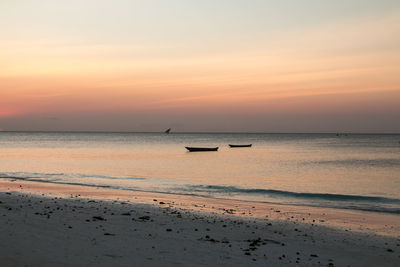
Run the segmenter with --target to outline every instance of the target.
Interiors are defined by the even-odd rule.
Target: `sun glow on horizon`
[[[25,129],[27,120],[36,121],[36,127],[64,129],[83,127],[84,123],[73,124],[73,118],[93,123],[96,116],[105,118],[96,128],[109,124],[109,130],[127,129],[135,130],[149,120],[159,128],[168,125],[165,116],[169,117],[170,123],[185,125],[185,129],[192,130],[194,118],[198,120],[200,126],[211,128],[219,122],[227,122],[237,115],[249,128],[262,131],[282,126],[270,122],[282,120],[282,116],[289,116],[288,124],[299,114],[313,115],[313,130],[324,129],[327,116],[336,117],[338,122],[347,114],[350,119],[343,124],[343,128],[355,125],[351,130],[399,131],[392,118],[400,115],[400,109],[395,100],[400,94],[400,5],[388,0],[377,10],[374,2],[360,12],[348,13],[343,2],[330,6],[333,11],[318,6],[327,17],[315,17],[312,22],[308,21],[309,11],[299,4],[293,3],[288,6],[267,1],[251,4],[243,1],[228,3],[185,3],[172,1],[171,6],[155,5],[141,1],[129,3],[119,0],[112,7],[100,0],[97,17],[89,13],[89,6],[75,2],[59,5],[43,0],[48,9],[28,10],[31,4],[7,2],[0,4],[5,15],[0,20],[3,39],[0,45],[0,127],[7,129]],[[359,126],[350,121],[360,120],[361,113],[374,117],[385,116],[387,122],[382,130],[382,121],[369,121],[365,118]],[[139,14],[143,8],[157,19],[151,22]],[[293,21],[282,22],[291,17],[290,10],[293,6],[299,9]],[[239,130],[236,120],[220,129]],[[50,117],[64,118],[64,125],[44,118]],[[227,10],[224,16],[215,10],[201,8],[216,7]],[[185,12],[193,12],[197,12],[184,24]],[[5,14],[13,14],[20,10],[20,21]],[[68,24],[62,19],[72,15],[76,18]],[[27,19],[39,17],[38,21],[29,24]],[[98,28],[86,19],[86,15],[98,24]],[[263,116],[269,118],[267,124],[259,120]],[[111,11],[114,22],[107,19]],[[274,9],[283,13],[272,15]],[[304,125],[310,125],[304,116]],[[267,20],[264,13],[272,14]],[[160,13],[169,10],[172,14]],[[356,0],[350,4],[359,5]]]

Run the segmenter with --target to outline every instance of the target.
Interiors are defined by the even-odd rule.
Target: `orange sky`
[[[35,10],[29,2],[4,1],[0,6],[6,16],[0,16],[2,38],[0,45],[0,128],[7,130],[90,130],[113,131],[154,131],[172,126],[181,131],[211,131],[324,132],[328,131],[371,132],[399,132],[400,104],[400,5],[388,0],[383,2],[378,10],[372,3],[370,9],[345,13],[345,2],[328,7],[319,6],[320,15],[310,20],[311,11],[294,3],[287,6],[260,1],[253,7],[243,1],[223,2],[216,4],[206,1],[202,4],[195,2],[165,6],[118,1],[111,7],[100,1],[97,13],[75,1],[60,6],[44,1]],[[140,8],[150,12],[158,21],[142,18],[129,22],[130,15],[140,14]],[[265,14],[275,10],[283,11],[265,23]],[[217,7],[228,12],[211,11],[205,7]],[[76,16],[72,23],[64,22],[72,16]],[[193,16],[187,21],[187,13],[195,12]],[[175,12],[173,17],[162,11]],[[133,14],[125,13],[129,6]],[[295,14],[295,20],[285,24]]]

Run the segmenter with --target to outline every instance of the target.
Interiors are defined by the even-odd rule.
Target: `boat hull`
[[[213,151],[218,151],[218,147],[209,148],[207,147],[184,147],[190,152],[198,152]]]
[[[230,147],[233,148],[247,147],[251,147],[253,145],[251,144],[241,145],[237,145],[229,144]]]

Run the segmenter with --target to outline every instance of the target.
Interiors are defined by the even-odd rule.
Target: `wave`
[[[81,183],[74,182],[70,182],[52,181],[39,179],[31,178],[25,178],[21,177],[11,176],[6,177],[0,176],[0,179],[4,179],[21,180],[25,181],[34,182],[49,183],[54,184],[73,185],[91,187],[97,187],[115,189],[119,189],[119,188],[107,185],[97,185]]]
[[[305,193],[288,191],[269,189],[258,189],[242,188],[231,186],[205,185],[188,185],[188,188],[193,191],[200,192],[225,193],[252,194],[257,194],[280,197],[302,198],[305,199],[319,199],[331,201],[355,201],[383,203],[395,203],[400,204],[400,199],[389,198],[383,197],[379,197],[356,195],[335,194],[325,193]]]
[[[146,180],[154,182],[155,179],[136,177],[120,177],[82,174],[70,174],[56,173],[52,174],[30,173],[0,173],[0,179],[24,180],[24,181],[92,187],[105,188],[120,190],[137,191],[180,195],[197,196],[213,198],[235,199],[245,201],[254,201],[270,203],[295,205],[345,209],[385,213],[400,214],[400,199],[374,196],[353,195],[324,193],[296,192],[272,189],[250,188],[243,188],[232,186],[214,185],[168,184],[168,186],[164,186],[160,183],[147,187],[142,184],[135,186],[131,185],[101,184],[86,179],[91,178],[127,180]],[[85,178],[80,180],[67,179],[72,178]]]
[[[312,164],[331,165],[354,166],[361,167],[366,167],[364,166],[373,167],[400,167],[400,158],[384,158],[380,159],[357,159],[335,160],[316,161],[308,162],[304,163],[307,164]]]
[[[188,185],[186,189],[182,188],[182,190],[189,190],[193,195],[210,195],[214,197],[219,195],[232,197],[249,196],[255,197],[259,201],[280,204],[286,204],[304,206],[309,206],[331,208],[345,209],[383,213],[400,214],[400,199],[393,198],[355,195],[336,194],[324,193],[305,193],[271,189],[243,188],[232,186],[206,185]]]
[[[60,179],[79,178],[93,178],[97,179],[118,180],[145,180],[148,178],[138,177],[121,177],[109,176],[89,174],[80,174],[74,173],[70,174],[58,173],[38,173],[16,172],[10,172],[8,173],[0,173],[0,178],[6,178],[23,180],[40,179],[40,180],[47,179],[57,179],[62,178]]]

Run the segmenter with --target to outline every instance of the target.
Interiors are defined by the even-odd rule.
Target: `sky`
[[[142,0],[28,1],[0,0],[0,131],[161,131],[171,127],[174,131],[199,132],[341,132],[400,133],[400,1],[396,0],[263,0]]]

